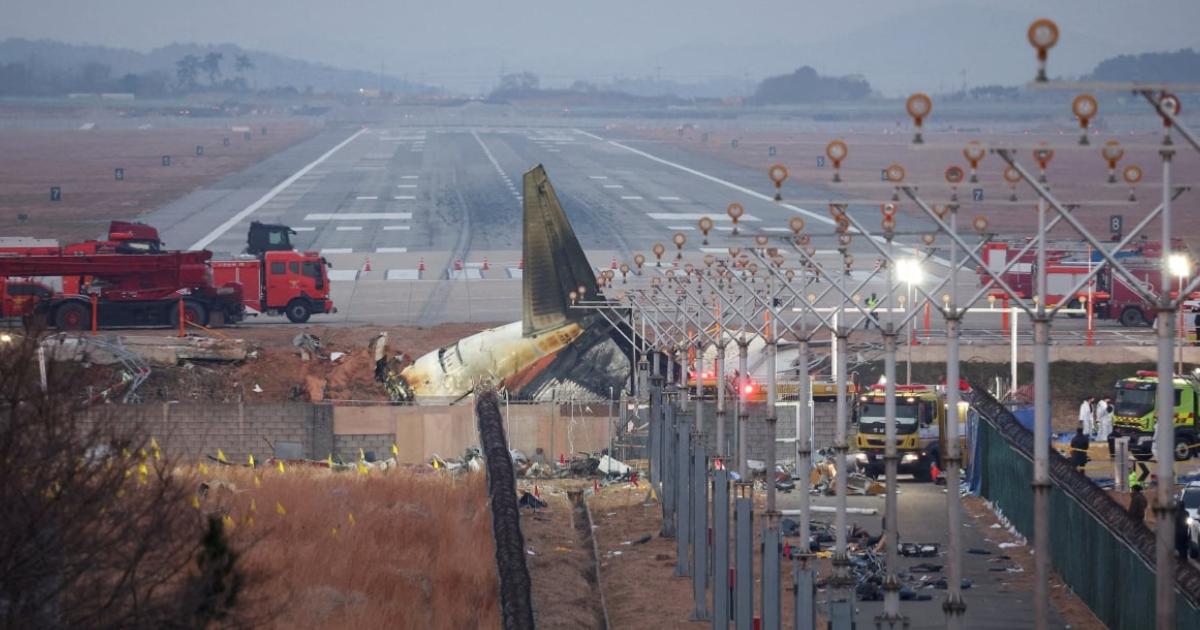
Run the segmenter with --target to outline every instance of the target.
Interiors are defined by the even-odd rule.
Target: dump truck
[[[1118,380],[1114,387],[1113,433],[1118,437],[1129,437],[1131,455],[1139,459],[1149,459],[1152,455],[1152,446],[1157,416],[1157,392],[1159,377],[1155,371],[1138,371],[1134,376]],[[1188,460],[1200,447],[1196,421],[1200,408],[1200,382],[1195,377],[1175,375],[1172,379],[1173,385],[1175,445],[1174,456],[1176,461]]]
[[[927,481],[931,479],[931,464],[940,463],[947,412],[944,389],[930,385],[896,385],[895,391],[897,450],[899,456],[898,473],[911,474],[919,480]],[[877,476],[885,471],[886,429],[885,418],[886,390],[884,384],[874,386],[859,397],[858,431],[855,439],[856,457],[865,468],[868,475]]]
[[[248,233],[247,247],[243,256],[238,258],[212,261],[214,279],[221,284],[232,282],[240,283],[243,287],[244,304],[249,312],[270,315],[284,314],[292,323],[305,323],[315,313],[332,313],[337,311],[330,297],[330,283],[328,277],[328,262],[317,252],[295,251],[289,238],[296,233],[287,226],[253,222]]]

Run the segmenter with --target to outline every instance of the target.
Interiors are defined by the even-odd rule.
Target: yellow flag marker
[[[208,469],[207,465],[203,462],[200,462],[198,466],[199,473],[203,475],[205,475],[208,473]]]
[[[432,464],[434,469],[436,470],[440,469],[440,461],[436,458],[434,458]]]
[[[193,495],[191,503],[193,508],[198,509],[200,509],[201,504],[200,503],[199,497],[197,495]]]
[[[285,473],[285,465],[283,461],[284,460],[277,460],[277,467],[280,473]]]
[[[398,459],[398,448],[397,444],[393,442],[391,446],[391,451],[393,455],[393,457],[397,457]]]
[[[331,469],[334,465],[332,457],[332,453],[327,456],[327,464]]]
[[[223,522],[224,526],[228,529],[233,529],[235,525],[234,521],[230,515],[226,514],[223,518]]]
[[[254,524],[254,519],[253,515],[247,515],[246,519],[245,520],[245,524],[248,526],[253,526]]]
[[[338,528],[334,526],[331,530],[331,533],[332,537],[336,538],[338,534]]]
[[[252,498],[251,501],[250,508],[249,508],[251,512],[255,512],[256,510],[256,500]]]
[[[122,454],[125,459],[129,459],[131,457],[131,453],[130,452],[127,448],[123,448],[122,450]]]
[[[359,473],[363,475],[367,475],[369,469],[364,463],[360,461],[357,466]]]
[[[248,464],[251,469],[255,469],[255,460],[252,454],[248,454]]]
[[[152,435],[150,442],[150,444],[151,448],[156,450],[160,449],[160,447],[155,438]]]
[[[224,463],[228,463],[226,456],[222,450],[218,448],[217,451],[217,461]]]
[[[139,454],[142,459],[147,459],[149,455],[145,448],[140,448],[139,450]]]
[[[365,461],[365,455],[364,451],[361,447],[359,450],[359,461],[361,462]]]
[[[287,511],[281,503],[277,502],[276,505],[276,513],[282,516],[287,515]]]
[[[257,487],[261,487],[261,479],[256,473],[253,477],[254,485]]]
[[[348,521],[350,525],[354,525],[356,524],[356,520],[353,514],[354,513],[348,513]]]

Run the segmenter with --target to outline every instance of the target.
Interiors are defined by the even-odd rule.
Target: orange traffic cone
[[[463,268],[463,263],[461,259],[456,259],[454,265],[454,269],[457,271],[461,271]]]
[[[370,261],[368,256],[365,260],[362,270],[364,272],[370,272],[371,270],[371,266]]]
[[[614,269],[618,269],[618,265],[616,260],[615,255],[611,257],[610,264],[610,268],[616,270]]]
[[[523,270],[524,268],[524,264],[523,257],[519,260],[517,269]]]
[[[936,463],[931,463],[930,468],[930,474],[932,482],[937,482],[941,474],[941,470]]]
[[[482,266],[482,270],[487,271],[485,270],[489,270],[489,265],[487,257],[483,258]]]
[[[419,260],[418,267],[418,271],[422,271],[421,272],[425,271],[425,264],[422,256]]]

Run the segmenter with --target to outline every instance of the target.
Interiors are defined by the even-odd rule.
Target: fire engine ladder
[[[119,362],[123,369],[121,385],[125,390],[121,401],[128,404],[141,402],[141,397],[137,392],[139,387],[146,381],[152,371],[149,365],[139,354],[126,348],[120,336],[106,337],[86,337],[82,337],[85,353],[94,349],[109,353]]]

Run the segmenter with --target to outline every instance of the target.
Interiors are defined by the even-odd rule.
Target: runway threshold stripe
[[[366,132],[368,128],[363,128],[356,132],[286,179],[278,184],[259,199],[239,212],[191,246],[190,250],[201,250],[205,248],[232,228],[266,204],[296,181],[336,153],[345,146]]]
[[[385,212],[381,213],[311,213],[305,216],[304,221],[330,221],[353,220],[361,221],[366,220],[410,220],[412,217],[412,213],[406,212]]]

